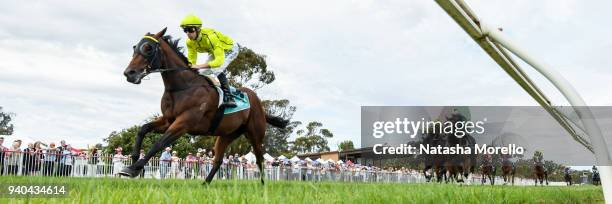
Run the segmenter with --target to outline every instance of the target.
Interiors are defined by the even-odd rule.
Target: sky
[[[15,133],[9,137],[33,141],[58,142],[63,139],[78,147],[99,143],[112,132],[140,124],[148,117],[160,112],[160,101],[163,85],[158,74],[139,85],[128,83],[122,73],[131,58],[132,46],[147,32],[157,32],[166,26],[170,35],[186,38],[179,27],[180,20],[190,12],[201,17],[205,27],[211,27],[231,37],[241,44],[267,56],[268,67],[275,72],[277,81],[257,91],[262,99],[288,99],[298,108],[293,119],[305,122],[320,121],[335,134],[328,144],[335,150],[340,141],[351,140],[360,147],[360,106],[519,105],[538,105],[503,70],[494,63],[433,0],[334,0],[288,1],[276,0],[182,1],[170,3],[166,1],[120,1],[116,0],[79,2],[63,0],[53,1],[5,1],[0,9],[0,107],[17,115],[14,119]],[[469,4],[479,17],[490,24],[504,28],[504,33],[537,58],[552,66],[572,83],[589,105],[612,105],[612,96],[609,91],[612,79],[610,50],[612,46],[612,29],[609,25],[611,1],[545,0],[536,1],[468,0]],[[567,104],[556,90],[528,66],[526,71],[552,99],[562,105]]]

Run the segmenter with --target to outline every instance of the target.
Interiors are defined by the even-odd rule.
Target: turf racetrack
[[[589,186],[556,187],[512,186],[490,186],[486,185],[462,186],[451,184],[404,184],[319,182],[318,183],[291,181],[274,182],[270,181],[263,186],[258,181],[216,180],[209,186],[204,186],[200,180],[162,180],[140,179],[100,178],[21,177],[11,177],[1,176],[0,184],[67,184],[69,195],[63,198],[7,198],[3,194],[0,203],[143,203],[288,203],[292,204],[303,203],[603,203],[603,196],[601,187]]]

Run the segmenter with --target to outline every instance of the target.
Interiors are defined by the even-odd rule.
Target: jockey
[[[543,153],[541,151],[537,150],[534,153],[533,160],[534,158],[534,163],[537,164],[538,164],[542,163],[543,159]]]
[[[216,75],[219,80],[222,89],[224,93],[222,106],[230,108],[236,107],[236,104],[233,99],[230,91],[229,84],[225,71],[227,67],[237,56],[240,49],[238,43],[236,43],[229,37],[211,28],[202,28],[202,21],[196,16],[192,14],[188,14],[182,21],[180,25],[188,37],[186,41],[188,60],[191,68],[198,69],[198,72],[203,75]],[[197,64],[197,53],[208,53],[210,57],[208,62],[201,64]]]

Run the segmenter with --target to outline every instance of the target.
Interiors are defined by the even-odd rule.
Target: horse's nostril
[[[124,73],[126,74],[124,75],[128,76],[132,76],[136,74],[136,71],[134,70],[130,70]]]

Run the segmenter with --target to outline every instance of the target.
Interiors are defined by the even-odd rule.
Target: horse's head
[[[149,32],[132,48],[134,49],[132,59],[123,73],[126,77],[127,81],[135,84],[139,84],[144,77],[151,72],[160,69],[162,66],[161,39],[164,35],[167,29],[165,28],[153,36]]]

